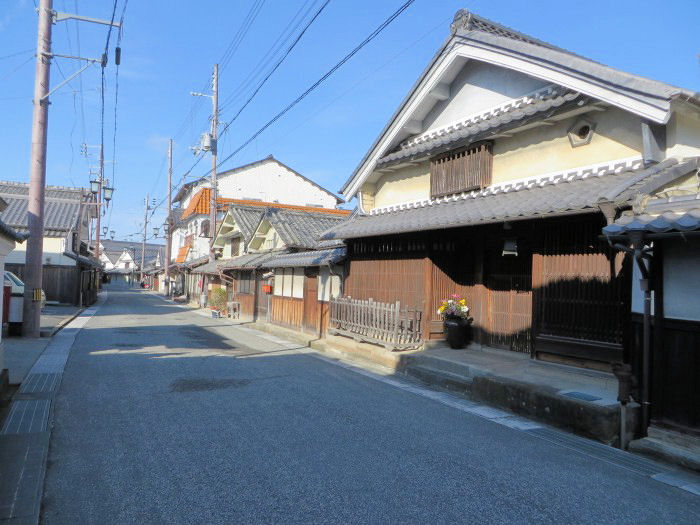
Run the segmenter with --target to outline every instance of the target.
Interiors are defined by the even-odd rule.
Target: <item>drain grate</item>
[[[54,391],[59,382],[61,374],[57,373],[32,373],[27,376],[20,388],[19,393],[24,394],[29,394],[50,393]]]
[[[565,396],[576,399],[587,401],[597,401],[603,398],[589,394],[581,392],[573,391],[562,394]]]
[[[17,400],[12,403],[12,407],[1,433],[2,434],[20,434],[45,431],[47,427],[50,404],[50,400]]]

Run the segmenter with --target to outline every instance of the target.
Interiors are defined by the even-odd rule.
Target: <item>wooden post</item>
[[[433,298],[432,275],[433,277],[433,263],[429,253],[423,260],[423,301],[422,306],[423,312],[428,312],[428,319],[432,318],[432,310],[435,306]],[[428,320],[422,328],[422,336],[424,340],[430,340],[430,323]]]

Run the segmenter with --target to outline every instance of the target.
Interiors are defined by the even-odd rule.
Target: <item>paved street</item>
[[[42,512],[45,523],[248,523],[295,522],[390,523],[503,522],[575,523],[700,523],[700,498],[615,463],[480,416],[320,358],[304,349],[296,350],[246,328],[227,325],[225,321],[209,319],[140,290],[111,289],[107,299],[76,337],[56,400]]]

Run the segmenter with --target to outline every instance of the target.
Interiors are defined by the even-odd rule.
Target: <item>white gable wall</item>
[[[218,196],[227,198],[244,199],[253,199],[262,201],[305,206],[310,205],[316,205],[326,208],[335,208],[337,204],[335,197],[276,162],[271,160],[239,172],[221,176],[218,181]]]
[[[471,60],[466,63],[450,85],[450,96],[448,100],[438,102],[430,111],[423,120],[423,132],[453,124],[462,120],[468,115],[482,112],[545,87],[548,83],[515,71],[477,61]]]

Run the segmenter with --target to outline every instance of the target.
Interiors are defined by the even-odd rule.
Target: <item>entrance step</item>
[[[674,431],[651,426],[648,430],[648,437],[630,442],[629,449],[632,451],[673,463],[688,469],[700,472],[700,438]]]
[[[417,379],[426,384],[439,388],[468,395],[471,392],[472,378],[423,365],[421,366],[408,366],[405,370],[406,374]]]

